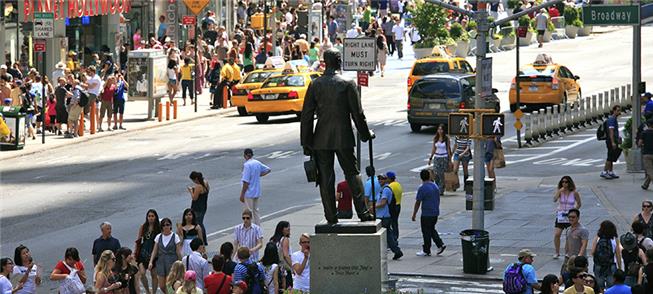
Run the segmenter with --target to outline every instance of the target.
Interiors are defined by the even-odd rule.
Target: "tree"
[[[437,45],[446,43],[449,37],[449,33],[445,26],[448,20],[447,11],[443,8],[434,4],[426,3],[422,0],[417,0],[413,9],[410,10],[413,16],[413,22],[419,33],[422,40],[414,46],[417,48],[431,48]]]

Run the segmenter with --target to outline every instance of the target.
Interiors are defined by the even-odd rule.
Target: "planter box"
[[[450,55],[454,55],[456,53],[457,45],[458,44],[455,44],[451,45],[445,45],[446,52]]]
[[[491,48],[494,47],[492,48],[500,49],[501,45],[503,39],[491,39],[492,44]]]
[[[522,38],[520,36],[519,41],[519,45],[522,46],[528,46],[533,42],[533,38],[535,34],[531,33],[533,32],[528,31],[526,37]]]
[[[581,28],[578,31],[577,35],[581,37],[589,36],[592,32],[592,26],[585,26]]]
[[[572,39],[576,38],[579,28],[579,27],[567,25],[565,28],[565,30],[567,37]]]
[[[470,47],[470,41],[463,41],[459,40],[458,42],[457,40],[457,44],[455,52],[455,56],[460,57],[467,57]]]
[[[426,57],[432,54],[433,49],[431,48],[413,48],[415,59],[418,59]]]
[[[552,39],[552,37],[553,33],[554,32],[546,30],[548,31],[545,31],[543,38],[543,42],[546,43],[551,41]]]
[[[506,49],[509,50],[514,48],[515,46],[515,37],[513,36],[507,36],[503,38],[502,39],[500,43],[502,49]]]

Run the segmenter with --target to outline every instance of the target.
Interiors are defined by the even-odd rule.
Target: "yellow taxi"
[[[580,84],[578,82],[579,76],[575,75],[565,66],[551,62],[544,62],[535,60],[536,62],[521,67],[519,72],[520,88],[520,105],[529,106],[548,106],[557,104],[574,103],[582,96]],[[509,94],[510,111],[513,112],[517,110],[516,97],[516,79],[513,77]]]
[[[465,58],[459,57],[453,57],[445,51],[447,50],[435,47],[431,55],[417,60],[414,63],[407,79],[407,93],[410,93],[410,91],[415,82],[425,76],[438,73],[448,73],[452,72],[457,73],[475,73],[474,69]]]
[[[280,68],[273,69],[263,69],[255,70],[247,74],[243,80],[232,88],[232,96],[231,100],[232,106],[236,106],[240,116],[244,116],[247,115],[245,104],[247,100],[247,96],[250,91],[257,89],[259,89],[265,80],[266,79],[271,76],[280,74],[283,70]]]
[[[258,122],[263,123],[267,122],[271,115],[295,114],[299,117],[303,108],[303,104],[307,89],[311,82],[321,74],[314,72],[300,72],[283,75],[270,76],[259,89],[253,90],[248,93],[245,105],[247,113],[255,115]]]

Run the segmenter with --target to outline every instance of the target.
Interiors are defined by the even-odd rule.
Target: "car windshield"
[[[269,77],[274,74],[278,74],[281,72],[267,71],[262,71],[258,72],[253,72],[247,76],[244,82],[245,83],[260,83],[264,81]]]
[[[418,76],[423,76],[436,73],[449,72],[450,70],[448,62],[425,62],[421,63],[416,63],[413,71],[413,75]]]
[[[430,79],[426,80],[423,80],[415,85],[411,92],[411,97],[422,98],[435,98],[453,96],[460,96],[460,88],[457,80],[453,79]]]
[[[519,75],[522,76],[552,76],[555,71],[555,67],[549,66],[545,66],[547,67],[525,67],[520,70]]]
[[[305,85],[304,76],[298,75],[291,75],[289,76],[278,76],[272,77],[267,79],[261,88],[282,87],[302,87]]]

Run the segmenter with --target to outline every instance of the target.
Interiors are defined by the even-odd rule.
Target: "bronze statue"
[[[316,162],[318,173],[317,183],[319,187],[326,220],[331,224],[338,223],[335,194],[334,153],[337,157],[351,191],[355,209],[361,221],[367,221],[374,220],[373,215],[368,211],[363,198],[363,187],[359,174],[354,153],[355,139],[350,120],[351,117],[364,143],[374,137],[368,128],[363,111],[355,82],[344,78],[336,72],[341,69],[341,56],[338,50],[333,48],[324,52],[324,60],[326,67],[324,74],[316,79],[309,85],[304,101],[301,117],[301,144],[304,149],[304,154],[312,156]],[[314,117],[317,113],[317,123],[314,130]]]

